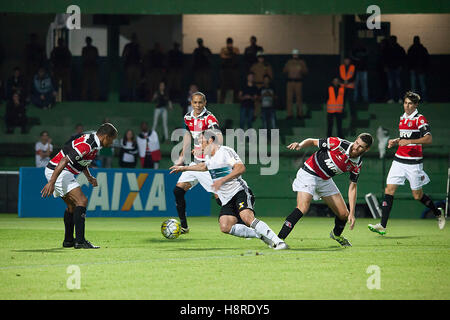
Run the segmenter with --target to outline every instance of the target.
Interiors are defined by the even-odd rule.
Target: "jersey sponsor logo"
[[[327,167],[336,174],[338,171],[335,165],[332,160],[328,158],[329,159],[325,159],[324,161]]]
[[[402,131],[400,131],[400,137],[403,138],[410,138],[412,134],[412,132]]]

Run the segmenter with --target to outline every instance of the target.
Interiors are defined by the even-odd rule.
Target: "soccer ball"
[[[179,222],[175,219],[169,219],[165,221],[164,221],[161,226],[161,232],[164,237],[168,239],[174,239],[178,238],[181,232],[181,226]]]

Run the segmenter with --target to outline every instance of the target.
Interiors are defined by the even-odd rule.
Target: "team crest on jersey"
[[[242,203],[239,203],[239,209],[243,208],[244,204],[244,202],[240,202]]]
[[[412,123],[410,122],[409,121],[407,125],[409,126],[407,127],[412,127]]]

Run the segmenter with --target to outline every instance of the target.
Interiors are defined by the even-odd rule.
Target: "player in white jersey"
[[[241,175],[245,172],[246,168],[236,152],[233,149],[216,143],[215,135],[207,133],[200,137],[202,145],[205,151],[206,157],[205,161],[195,165],[189,166],[171,166],[171,173],[190,171],[208,171],[213,181],[211,188],[216,192],[220,199],[221,203],[221,209],[219,217],[220,230],[225,233],[244,238],[258,238],[276,250],[288,249],[286,243],[275,234],[265,222],[255,218],[254,203],[254,195]]]

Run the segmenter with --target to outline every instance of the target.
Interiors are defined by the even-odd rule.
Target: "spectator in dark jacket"
[[[53,74],[57,85],[61,84],[62,94],[62,99],[66,100],[71,97],[71,67],[72,55],[62,38],[58,38],[58,46],[52,50],[50,59],[52,64],[53,70]]]
[[[253,64],[257,62],[257,53],[261,51],[261,52],[264,51],[262,47],[256,44],[257,40],[256,36],[251,36],[250,41],[250,46],[246,47],[244,53],[244,57],[246,72],[248,72]]]
[[[387,49],[385,57],[385,65],[387,72],[388,81],[389,97],[388,103],[394,103],[394,101],[398,101],[400,104],[402,100],[401,95],[402,91],[401,76],[402,67],[404,66],[406,55],[404,48],[400,46],[397,42],[397,36],[391,36],[389,40],[389,44]]]
[[[169,51],[167,56],[168,64],[168,76],[167,78],[170,98],[175,101],[179,102],[181,97],[182,86],[183,70],[184,62],[183,53],[180,49],[180,44],[175,42],[173,49]]]
[[[33,84],[32,88],[31,99],[32,103],[36,105],[37,107],[45,109],[51,108],[55,102],[56,90],[53,84],[52,80],[43,67],[41,67],[38,72],[35,76],[33,80]]]
[[[16,92],[19,92],[24,99],[26,98],[25,93],[26,95],[25,88],[25,82],[24,78],[21,73],[21,71],[19,67],[15,67],[14,70],[13,75],[7,80],[6,87],[6,99],[8,100],[12,99],[12,95]]]
[[[369,102],[368,87],[368,49],[359,39],[356,43],[352,50],[351,57],[354,63],[356,71],[355,72],[355,84],[353,100],[357,102],[359,98],[359,95],[361,95],[363,101],[367,103]]]
[[[21,127],[21,133],[26,133],[26,126],[28,121],[26,115],[25,103],[21,98],[20,93],[16,92],[12,95],[12,99],[8,102],[6,107],[5,122],[8,134],[13,133],[15,127]]]
[[[429,64],[429,54],[426,48],[421,44],[419,36],[415,36],[413,39],[413,44],[408,50],[407,56],[409,71],[410,69],[411,90],[415,92],[420,92],[422,100],[427,100],[426,79],[426,74]],[[417,79],[419,83],[420,89],[421,90],[417,90]]]
[[[209,48],[208,48],[203,45],[203,39],[199,38],[197,40],[198,46],[193,52],[193,66],[194,82],[197,84],[200,91],[208,94],[211,88],[210,84],[211,80],[211,63],[210,61],[212,54]]]

